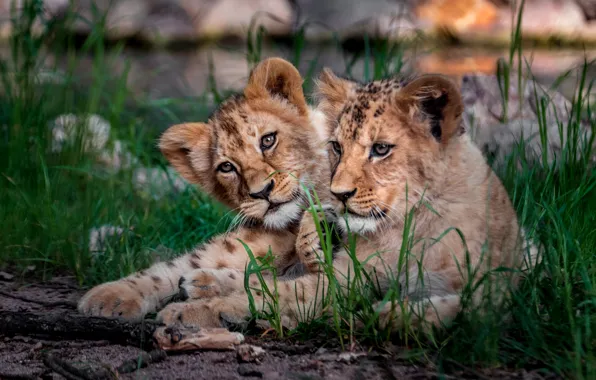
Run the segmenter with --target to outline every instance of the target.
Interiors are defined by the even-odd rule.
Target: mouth
[[[290,202],[281,202],[279,203],[270,203],[266,213],[267,214],[276,212],[280,207]]]
[[[368,219],[369,218],[377,219],[381,219],[387,216],[387,212],[386,211],[379,208],[375,208],[373,209],[365,215],[359,213],[354,211],[348,207],[346,206],[344,209],[344,213],[353,217],[360,218]]]

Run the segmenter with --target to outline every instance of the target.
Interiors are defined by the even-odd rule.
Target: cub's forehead
[[[375,139],[382,129],[387,120],[385,116],[393,98],[405,85],[405,81],[401,79],[393,78],[391,79],[381,80],[359,85],[354,89],[352,94],[346,102],[338,118],[337,128],[336,133],[340,139],[344,140],[353,141]]]
[[[239,95],[231,97],[222,103],[209,119],[209,124],[211,127],[215,143],[219,149],[229,150],[244,149],[246,144],[253,145],[263,131],[266,126],[266,115],[259,113],[252,112],[243,96]]]

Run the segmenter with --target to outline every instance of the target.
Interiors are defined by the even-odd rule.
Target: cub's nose
[[[333,192],[332,190],[332,194],[339,200],[343,203],[345,203],[356,194],[357,190],[358,189],[354,189],[350,191],[338,192]]]
[[[257,199],[269,200],[269,197],[273,189],[275,184],[273,180],[271,180],[263,189],[257,192],[249,193],[250,197]]]

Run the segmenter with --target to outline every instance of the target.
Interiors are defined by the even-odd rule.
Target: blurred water
[[[201,96],[214,85],[220,91],[241,89],[246,82],[250,70],[249,55],[244,44],[216,43],[197,48],[172,50],[154,50],[128,47],[121,50],[107,50],[106,71],[117,77],[130,65],[127,84],[135,96],[151,99]],[[495,73],[497,58],[509,56],[506,50],[491,50],[476,48],[447,47],[431,49],[423,48],[406,48],[401,52],[392,55],[386,65],[405,74],[418,73],[439,73],[456,76],[473,73]],[[328,67],[344,75],[348,70],[354,78],[365,79],[366,73],[372,74],[374,64],[371,59],[366,66],[363,50],[354,49],[348,50],[338,45],[308,43],[298,57],[289,46],[264,46],[259,57],[280,56],[290,60],[298,58],[300,71],[304,75],[315,75],[324,67]],[[572,97],[578,78],[578,69],[585,60],[596,60],[596,50],[532,50],[526,49],[524,59],[532,67],[532,73],[540,83],[549,86],[570,69],[570,74],[560,82],[558,88],[567,97]],[[90,54],[79,54],[74,70],[77,83],[84,87],[92,82],[93,76],[91,69],[95,57]],[[64,56],[46,53],[45,68],[64,72],[68,66],[68,59]],[[588,80],[596,80],[596,64],[588,67]],[[0,46],[0,55],[5,59],[9,56],[8,46]]]

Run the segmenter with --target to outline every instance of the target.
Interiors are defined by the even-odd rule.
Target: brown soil
[[[400,350],[396,348],[393,355],[374,351],[343,353],[332,343],[324,343],[319,340],[303,343],[289,343],[278,340],[247,336],[246,343],[262,347],[266,352],[259,362],[242,363],[235,351],[204,351],[170,355],[163,361],[151,364],[134,372],[118,375],[123,379],[272,379],[306,380],[311,379],[429,379],[440,378],[433,368],[413,365],[395,358]],[[136,347],[117,345],[104,341],[63,340],[57,341],[40,337],[22,336],[0,336],[0,379],[65,379],[44,365],[43,358],[47,352],[76,366],[106,367],[111,372],[125,361],[137,358],[142,351]],[[56,278],[52,282],[28,284],[18,284],[12,281],[0,281],[0,311],[21,311],[47,314],[71,310],[75,313],[74,305],[84,291],[79,289],[67,278]],[[510,379],[553,379],[558,377],[537,372],[496,370],[478,370],[463,367],[447,375],[440,376],[447,379],[505,378]]]

